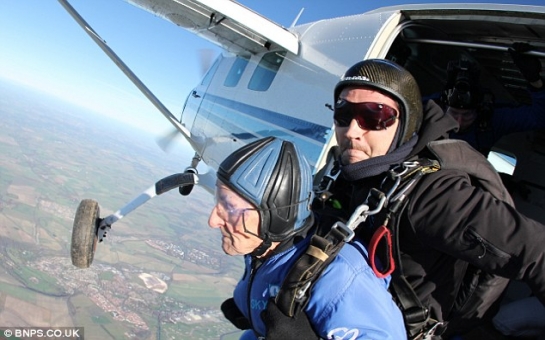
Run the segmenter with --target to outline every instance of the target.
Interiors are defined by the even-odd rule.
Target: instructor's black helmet
[[[422,100],[419,88],[415,79],[407,70],[392,61],[384,59],[369,59],[358,62],[348,69],[337,84],[334,91],[334,100],[337,101],[342,89],[348,86],[369,87],[377,90],[394,98],[400,105],[400,129],[398,146],[403,144],[409,140],[413,135],[419,131],[423,119],[422,106]]]
[[[277,242],[285,240],[309,227],[313,220],[310,208],[313,193],[312,188],[312,173],[309,164],[293,143],[273,137],[267,137],[256,141],[240,148],[227,157],[220,165],[217,174],[218,179],[231,189],[254,205],[259,211],[261,221],[259,235],[262,240]]]

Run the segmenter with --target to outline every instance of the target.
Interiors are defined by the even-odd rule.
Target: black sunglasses
[[[335,104],[334,115],[335,124],[340,127],[346,127],[350,125],[352,119],[355,119],[359,127],[366,130],[382,130],[393,125],[397,117],[397,110],[385,104],[373,102],[353,103],[340,98]]]

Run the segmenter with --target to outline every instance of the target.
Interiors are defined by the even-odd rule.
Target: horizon
[[[0,43],[3,47],[3,52],[0,56],[0,76],[47,92],[93,111],[138,127],[158,136],[172,129],[171,125],[162,115],[87,35],[83,31],[57,1],[23,0],[0,2]],[[199,51],[210,50],[217,56],[222,50],[215,45],[165,20],[123,1],[99,0],[92,2],[81,0],[71,0],[70,3],[171,112],[178,117],[187,96],[201,78]],[[399,5],[408,2],[399,0],[382,1],[379,5],[359,0],[345,0],[341,4],[324,0],[300,0],[285,2],[280,6],[276,3],[242,0],[241,4],[285,27],[289,27],[302,10],[297,25],[334,17],[362,13],[382,7]],[[539,5],[541,1],[533,0],[501,2],[524,5]],[[482,0],[465,3],[496,3]],[[439,3],[454,3],[451,1],[433,1]],[[422,3],[432,3],[432,1],[418,1]]]

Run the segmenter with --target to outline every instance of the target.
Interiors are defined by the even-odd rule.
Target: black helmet
[[[293,143],[273,137],[267,137],[251,143],[237,150],[230,155],[221,163],[217,172],[217,178],[234,191],[243,197],[259,209],[261,221],[259,235],[264,241],[282,241],[287,239],[310,226],[313,220],[310,208],[313,193],[312,188],[312,172],[308,163]]]
[[[476,109],[481,102],[483,94],[479,86],[480,69],[476,64],[468,60],[453,60],[448,63],[447,70],[447,82],[441,98],[442,105],[445,107],[449,106],[460,109]]]
[[[399,102],[401,111],[400,114],[400,129],[398,146],[408,141],[419,129],[421,125],[423,117],[422,106],[422,100],[419,88],[415,79],[408,71],[394,62],[384,59],[369,59],[358,62],[348,69],[337,84],[334,91],[334,100],[336,102],[343,88],[350,86],[359,86],[370,87],[380,91],[392,97]]]

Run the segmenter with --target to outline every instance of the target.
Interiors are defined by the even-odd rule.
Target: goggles
[[[225,197],[221,197],[217,191],[215,197],[215,209],[217,209],[218,213],[229,218],[232,222],[236,222],[244,213],[245,211],[249,210],[253,210],[252,207],[240,208],[231,203]]]
[[[260,238],[262,237],[252,232],[246,227],[246,212],[251,211],[256,211],[259,213],[266,211],[285,209],[294,207],[302,203],[310,200],[310,196],[302,200],[289,205],[266,209],[260,209],[248,207],[246,208],[237,208],[232,206],[223,198],[218,195],[218,192],[216,192],[215,197],[215,208],[220,215],[227,218],[233,225],[236,225],[241,218],[243,229],[246,233]]]
[[[257,237],[260,238],[260,236],[248,230],[246,226],[246,220],[245,216],[247,211],[255,210],[259,211],[258,209],[250,208],[251,207],[243,208],[237,208],[226,202],[226,200],[218,195],[218,192],[216,192],[215,199],[215,208],[218,214],[229,221],[234,226],[238,224],[241,219],[244,232]]]
[[[335,104],[334,115],[335,124],[340,127],[346,127],[350,125],[352,119],[355,119],[360,129],[377,131],[386,129],[388,127],[392,126],[397,118],[397,110],[385,104],[373,102],[353,103],[340,98]]]

